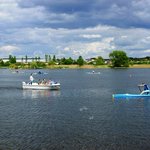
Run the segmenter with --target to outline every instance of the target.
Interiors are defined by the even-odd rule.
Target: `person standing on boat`
[[[144,84],[144,90],[149,90],[149,88],[147,84]]]
[[[30,78],[30,82],[32,86],[32,84],[34,79],[31,73]]]

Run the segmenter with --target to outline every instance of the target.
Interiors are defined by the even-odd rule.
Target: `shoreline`
[[[109,69],[107,68],[114,69],[107,65],[101,65],[97,66],[91,65],[85,65],[81,66],[77,65],[50,65],[52,66],[48,66],[43,68],[34,68],[37,69],[101,69],[99,68],[106,69],[104,68]],[[145,68],[150,68],[150,64],[134,64],[136,65],[131,65],[128,67],[124,69],[133,68],[138,68],[136,69]],[[35,69],[33,68],[27,68],[29,67],[25,68],[20,68],[22,67],[18,68],[14,68],[4,67],[0,67],[0,69],[17,69],[15,70],[20,69]],[[119,67],[117,68],[113,68],[116,69],[122,69],[125,67]]]
[[[132,65],[128,68],[150,68],[150,64],[134,64],[136,65]]]
[[[96,69],[105,68],[103,69],[107,68],[106,69],[108,68],[113,69],[108,65],[101,65],[97,66],[91,65],[85,65],[81,66],[77,65],[51,65],[53,66],[49,66],[44,69]],[[133,68],[150,68],[150,64],[137,64],[133,65],[131,65],[128,67],[124,69]],[[125,67],[120,67],[120,68],[124,68]],[[119,67],[117,68],[119,69]]]

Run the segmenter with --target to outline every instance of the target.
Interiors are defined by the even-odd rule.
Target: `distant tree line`
[[[77,60],[72,59],[71,57],[67,58],[64,57],[60,59],[58,57],[57,59],[55,55],[52,56],[52,57],[49,55],[45,55],[45,60],[46,61],[42,62],[40,57],[29,58],[27,55],[24,57],[22,57],[20,62],[17,62],[16,57],[11,55],[9,55],[8,60],[9,61],[4,62],[3,59],[0,59],[0,67],[6,67],[15,68],[17,69],[18,67],[23,68],[43,68],[47,66],[48,65],[71,65],[75,64],[81,66],[85,64],[85,61],[82,56],[79,56]],[[27,61],[30,60],[30,62]]]
[[[129,57],[130,62],[131,66],[133,64],[150,64],[150,56],[148,56],[141,58],[137,58]]]
[[[62,57],[64,58],[57,58],[54,54],[53,56],[45,54],[45,60],[46,61],[42,62],[40,57],[34,57],[30,58],[26,55],[26,56],[21,58],[21,62],[17,62],[16,57],[16,56],[9,55],[9,57],[8,61],[4,62],[3,59],[0,59],[0,66],[2,67],[19,68],[44,68],[48,66],[55,65],[77,65],[81,66],[85,64],[96,65],[102,65],[106,64],[105,59],[102,58],[104,57],[99,56],[95,58],[93,58],[89,61],[85,61],[82,56],[79,56],[76,60],[70,57],[68,58]],[[150,64],[150,58],[149,56],[142,58],[138,58],[128,57],[126,53],[124,51],[120,50],[113,50],[109,55],[109,60],[107,63],[108,66],[113,67],[129,67],[129,65],[140,64]],[[29,58],[30,60],[32,61],[28,62]]]

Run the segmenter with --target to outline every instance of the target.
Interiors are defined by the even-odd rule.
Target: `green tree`
[[[45,62],[36,61],[38,62],[36,62],[38,67],[38,68],[42,68],[46,67],[46,66]]]
[[[37,58],[40,63],[40,59],[41,59],[38,55],[38,58]]]
[[[0,66],[4,66],[4,63],[2,59],[0,59]]]
[[[112,67],[128,67],[129,65],[129,59],[124,51],[118,50],[117,50],[113,51],[113,52],[109,54],[109,57],[112,63]]]
[[[52,60],[48,62],[48,65],[55,65],[55,62]]]
[[[57,56],[53,55],[53,59],[52,59],[55,63],[56,61],[56,57]]]
[[[96,62],[95,60],[96,65],[104,65],[104,60],[100,55],[96,60]]]
[[[28,60],[28,56],[26,54],[25,58],[25,62],[26,64]]]
[[[68,63],[69,64],[73,64],[73,59],[70,57],[69,56]]]
[[[7,60],[4,64],[4,66],[9,66],[10,64],[9,60],[8,62]]]
[[[48,62],[52,61],[51,60],[51,56],[49,54],[48,56]]]
[[[15,64],[11,64],[8,66],[12,69],[18,69],[18,66]]]
[[[73,60],[70,56],[68,59],[64,58],[61,60],[61,63],[66,65],[70,65],[73,64]]]
[[[38,61],[38,57],[36,55],[35,59],[36,63]]]
[[[83,60],[82,56],[79,56],[77,60],[77,64],[80,66],[84,65],[84,58]]]
[[[21,60],[23,64],[23,58],[24,60],[23,56],[21,59]]]
[[[30,64],[30,68],[33,69],[37,69],[38,67],[37,62],[31,62]]]
[[[14,57],[11,55],[9,55],[9,62],[12,64],[16,63],[16,57],[14,55]]]
[[[66,58],[64,57],[60,59],[60,64],[65,64]]]
[[[49,55],[45,54],[45,61],[47,64],[48,60],[48,56]]]

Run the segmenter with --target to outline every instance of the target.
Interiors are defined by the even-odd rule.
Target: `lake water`
[[[50,70],[40,70],[48,74],[40,75],[33,75],[36,80],[45,78],[52,79],[61,83],[61,88],[59,91],[39,90],[23,90],[20,82],[29,80],[30,73],[37,72],[39,70],[22,70],[15,74],[12,70],[2,69],[0,71],[0,150],[146,150],[150,149],[150,98],[135,99],[113,100],[111,95],[114,93],[138,93],[137,84],[144,82],[150,84],[150,69],[95,69],[95,72],[101,72],[96,74],[92,74],[90,69],[72,69]]]

